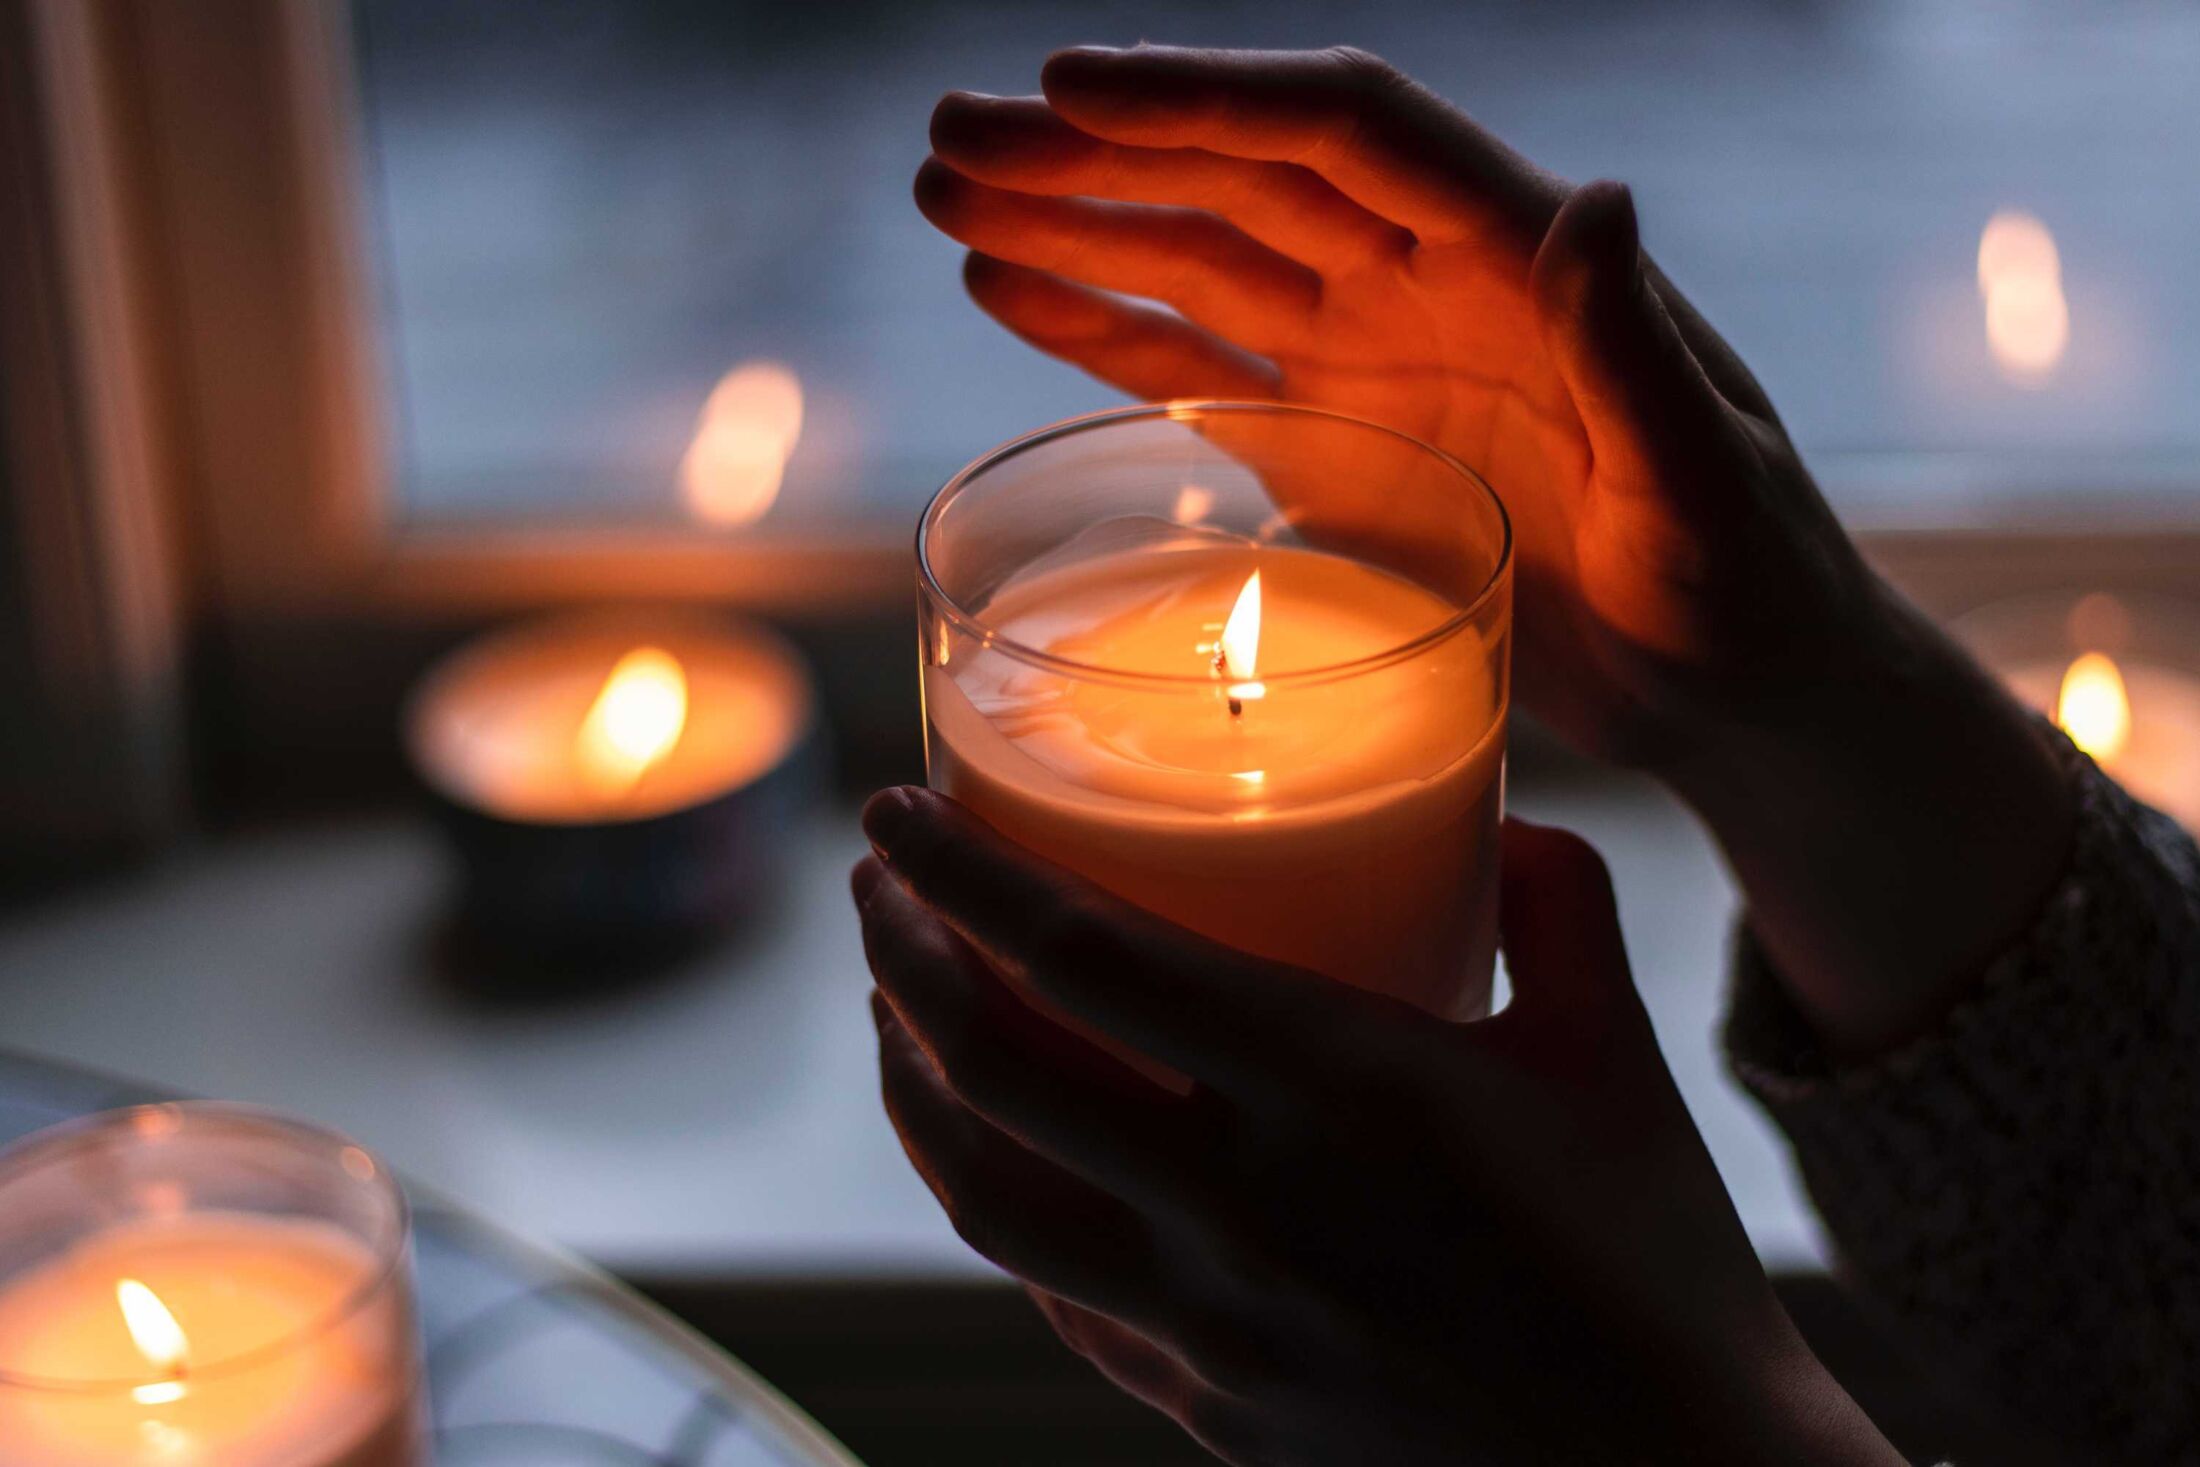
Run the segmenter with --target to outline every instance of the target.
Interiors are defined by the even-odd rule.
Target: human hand
[[[1641,251],[1630,195],[1614,183],[1570,188],[1383,63],[1358,52],[1241,52],[1142,47],[1060,52],[1043,70],[1044,98],[949,96],[938,105],[916,199],[935,225],[972,248],[965,279],[979,304],[1028,341],[1142,397],[1273,397],[1336,408],[1416,433],[1481,470],[1505,499],[1517,532],[1514,686],[1523,705],[1586,751],[1656,773],[1706,819],[1742,880],[1756,931],[1802,1009],[1839,1052],[1872,1054],[1927,1030],[2030,919],[2067,851],[2071,798],[2053,757],[2021,708],[1860,562],[1746,367]],[[1398,518],[1393,484],[1373,473],[1356,490],[1368,523]],[[1161,300],[1179,315],[1132,304],[1124,295]]]
[[[1282,398],[1350,412],[1418,434],[1481,470],[1506,500],[1517,530],[1517,686],[1524,704],[1588,751],[1654,769],[1701,742],[1709,725],[1746,718],[1824,671],[1823,653],[1852,643],[1874,587],[1815,490],[1764,395],[1737,357],[1641,253],[1630,195],[1613,183],[1572,190],[1379,61],[1358,52],[1271,53],[1142,48],[1061,52],[1044,68],[1044,99],[950,95],[939,104],[916,198],[929,219],[972,250],[966,279],[976,301],[1024,339],[1142,397]],[[1371,518],[1390,514],[1384,483],[1361,484]],[[1182,318],[1128,303],[1121,294],[1162,300]]]
[[[942,795],[898,789],[875,797],[865,816],[875,850],[852,878],[874,976],[886,1105],[911,1158],[971,1246],[1026,1283],[1066,1342],[1233,1463],[1875,1462],[1899,1461],[1802,1346],[1771,1293],[1662,1060],[1629,976],[1602,863],[1574,836],[1513,822],[1506,830],[1502,920],[1515,1001],[1486,1022],[1455,1026],[1391,1000],[1221,947],[1133,908],[1004,840]],[[1188,1098],[1167,1092],[1019,1000],[1018,990],[1196,1082]]]

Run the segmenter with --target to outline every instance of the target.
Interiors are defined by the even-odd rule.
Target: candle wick
[[[1224,648],[1218,640],[1212,659],[1212,669],[1217,678],[1227,676],[1227,656]],[[1231,695],[1226,697],[1227,708],[1233,718],[1241,717],[1243,713],[1243,702],[1239,697]]]

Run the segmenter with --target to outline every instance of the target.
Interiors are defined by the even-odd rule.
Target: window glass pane
[[[2200,9],[2172,3],[2057,7],[1961,3],[1541,5],[1389,0],[1348,6],[975,3],[763,4],[354,0],[370,194],[407,513],[420,520],[526,517],[704,518],[795,529],[873,518],[904,524],[944,473],[998,439],[1115,398],[1004,336],[961,297],[955,247],[931,233],[907,200],[931,101],[948,86],[1027,93],[1049,48],[1082,40],[1311,45],[1346,39],[1391,56],[1556,171],[1632,182],[1653,250],[1755,367],[1838,501],[1866,524],[2200,511]],[[1996,248],[1993,300],[1980,286],[1981,232],[2000,211],[2017,211]]]

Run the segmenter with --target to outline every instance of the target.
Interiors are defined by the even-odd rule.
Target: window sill
[[[989,1272],[958,1241],[900,1152],[879,1108],[864,964],[843,883],[862,846],[850,808],[827,808],[791,830],[786,897],[721,949],[643,987],[560,1005],[470,1000],[433,956],[447,873],[426,827],[388,816],[240,836],[178,857],[166,866],[20,914],[0,932],[0,1033],[9,1045],[183,1089],[295,1109],[359,1135],[426,1183],[612,1266],[659,1276],[971,1279]],[[1816,1267],[1825,1254],[1776,1135],[1722,1071],[1713,1046],[1732,893],[1707,840],[1688,817],[1646,784],[1601,776],[1586,780],[1516,780],[1511,800],[1524,815],[1581,829],[1607,853],[1618,883],[1637,971],[1670,1061],[1757,1247],[1773,1267]]]

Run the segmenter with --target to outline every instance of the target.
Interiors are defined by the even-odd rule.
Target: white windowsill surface
[[[785,903],[694,969],[601,1001],[554,1007],[490,1007],[459,997],[436,977],[428,939],[447,894],[447,873],[430,829],[405,818],[262,835],[209,846],[153,871],[36,908],[0,927],[0,1044],[198,1093],[285,1107],[353,1133],[411,1173],[505,1224],[626,1270],[722,1277],[958,1277],[988,1272],[952,1233],[900,1153],[877,1100],[867,977],[843,882],[862,845],[850,809],[828,809],[787,833],[794,871]],[[1580,829],[1604,850],[1616,876],[1632,957],[1667,1056],[1761,1255],[1776,1268],[1817,1266],[1827,1256],[1776,1133],[1722,1071],[1714,1046],[1733,893],[1701,831],[1653,789],[1616,781],[1512,792],[1519,814]]]

